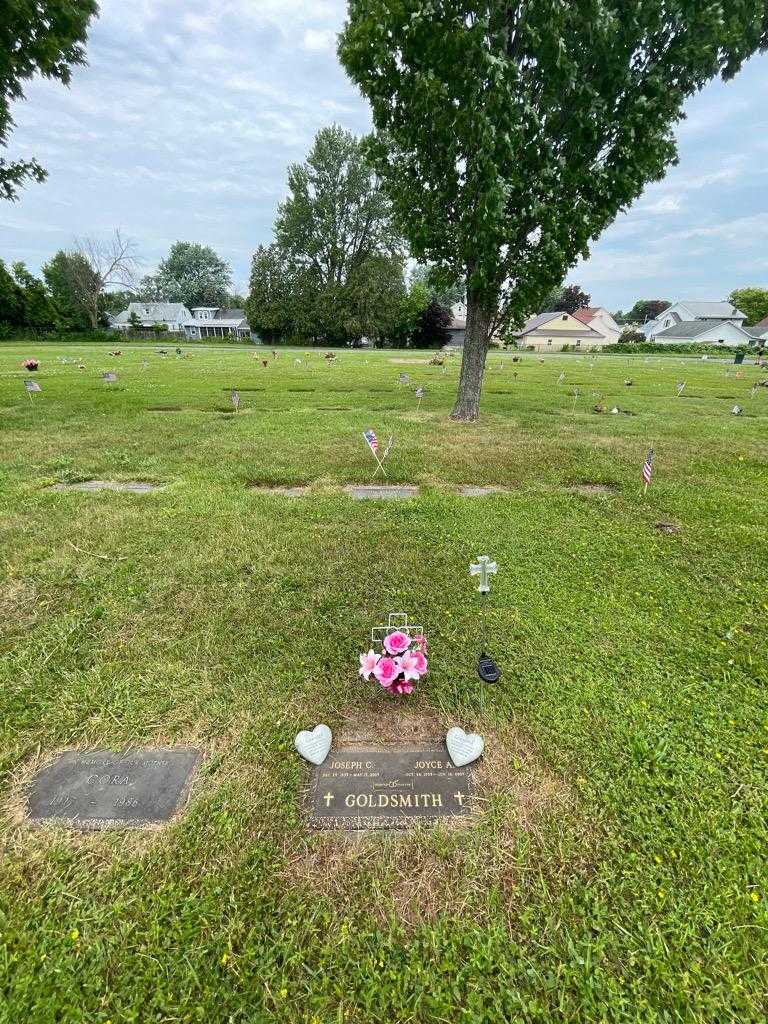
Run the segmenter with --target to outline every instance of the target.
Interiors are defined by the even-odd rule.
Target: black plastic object
[[[480,677],[484,682],[493,683],[497,682],[501,676],[501,670],[492,658],[483,652],[480,657],[478,663],[478,673]]]

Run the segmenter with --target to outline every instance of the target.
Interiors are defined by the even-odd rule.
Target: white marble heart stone
[[[331,748],[332,740],[332,731],[327,725],[320,723],[312,731],[302,730],[297,734],[294,741],[296,749],[301,756],[309,762],[318,766],[324,762]]]
[[[482,755],[484,748],[484,740],[479,734],[473,733],[468,734],[459,727],[453,727],[446,733],[446,745],[451,759],[456,767],[462,767],[475,761]]]

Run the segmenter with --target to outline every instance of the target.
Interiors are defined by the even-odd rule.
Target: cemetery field
[[[762,1024],[768,1014],[768,643],[768,386],[768,369],[672,358],[490,355],[480,421],[472,426],[449,421],[460,359],[441,369],[417,352],[341,352],[331,366],[320,351],[185,347],[186,359],[126,345],[117,359],[100,346],[3,345],[0,356],[0,1024],[152,1024],[598,1022],[630,1024]],[[440,742],[449,725],[484,735],[471,818],[405,832],[356,833],[308,830],[305,803],[310,770],[293,749],[293,735],[322,721],[337,737]],[[166,827],[94,832],[28,824],[26,790],[36,771],[61,750],[178,746],[204,751],[186,805]],[[425,624],[431,669],[410,698],[392,698],[357,676],[358,656],[391,610]],[[478,593],[467,566],[482,553],[499,563],[487,607],[487,645],[504,674],[480,702]],[[361,436],[367,427],[392,444],[386,480],[420,488],[412,500],[355,501],[343,487],[370,483],[376,466]],[[92,480],[159,485],[148,493],[51,489]],[[656,455],[650,490],[641,494],[641,466],[651,445]],[[497,487],[485,496],[462,497],[461,485]],[[20,367],[30,355],[41,360],[36,374]]]

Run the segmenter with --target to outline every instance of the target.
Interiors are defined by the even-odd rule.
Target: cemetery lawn
[[[332,367],[317,353],[193,347],[185,360],[134,345],[113,359],[103,347],[0,345],[0,1024],[447,1022],[764,1023],[768,1014],[768,705],[767,388],[749,389],[768,372],[726,363],[615,357],[491,357],[479,424],[450,422],[459,359],[444,372],[420,353],[341,353]],[[324,720],[337,732],[360,718],[394,731],[417,722],[470,726],[485,735],[492,774],[471,826],[379,835],[307,834],[302,801],[308,773],[292,746],[295,732]],[[24,787],[36,768],[59,749],[198,744],[206,754],[185,812],[162,830],[85,834],[24,823]],[[356,676],[371,627],[401,609],[426,624],[432,669],[417,694],[401,706]],[[488,609],[488,645],[504,673],[479,713],[477,601],[467,564],[484,552],[500,563]],[[389,481],[420,486],[411,502],[355,502],[341,488],[370,481],[374,465],[360,434],[368,426],[396,442],[387,464]],[[153,493],[51,491],[52,485],[92,479],[162,483]],[[651,443],[657,452],[652,487],[640,495],[640,468]],[[494,484],[508,491],[471,499],[454,493],[458,484]],[[260,488],[309,486],[294,499]],[[29,398],[22,381],[32,376],[43,390]],[[42,361],[35,375],[19,366],[30,355]],[[230,389],[240,389],[241,411],[231,414]],[[418,413],[413,390],[421,383],[427,394]],[[118,371],[116,385],[98,379],[105,370]]]

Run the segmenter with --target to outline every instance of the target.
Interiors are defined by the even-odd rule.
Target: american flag
[[[400,384],[404,384],[408,383],[409,379],[407,374],[401,372],[398,376],[398,380]]]
[[[240,396],[238,390],[232,390],[231,395],[231,401],[235,411],[238,411],[240,406]]]
[[[376,434],[371,428],[363,432],[363,436],[370,449],[374,455],[378,452],[378,440]]]
[[[36,381],[28,379],[24,381],[24,385],[27,391],[33,393],[41,392],[42,390],[40,385]]]
[[[116,373],[112,372],[106,372],[102,375],[102,379],[106,382],[110,382],[111,383],[116,382],[118,378]]]
[[[415,396],[418,400],[423,398],[425,393],[423,387],[418,387],[415,392]]]
[[[565,380],[566,376],[565,372],[561,372],[558,378],[557,383],[560,384]]]
[[[646,489],[651,482],[654,452],[652,448],[649,450],[642,468],[642,475]]]

